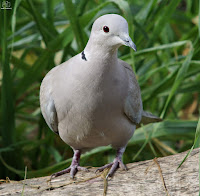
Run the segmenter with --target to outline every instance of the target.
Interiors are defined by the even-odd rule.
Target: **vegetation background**
[[[124,46],[120,48],[119,53],[120,58],[131,64],[137,76],[140,86],[145,110],[149,111],[165,119],[162,123],[139,127],[130,141],[124,156],[125,163],[150,159],[156,157],[174,154],[199,146],[200,123],[197,124],[199,116],[200,70],[200,0],[126,0],[26,0],[9,0],[11,9],[0,9],[0,60],[1,64],[0,75],[0,104],[0,179],[8,177],[13,180],[23,179],[26,165],[27,167],[27,177],[44,176],[65,168],[70,164],[73,153],[70,147],[66,144],[48,128],[41,115],[39,103],[39,90],[42,79],[49,70],[82,51],[90,35],[91,26],[95,19],[101,15],[109,13],[117,13],[126,18],[129,24],[129,32],[137,47],[137,53]],[[83,155],[81,161],[82,166],[100,166],[113,160],[115,153],[110,146],[97,148]],[[1,0],[1,8],[4,1]]]

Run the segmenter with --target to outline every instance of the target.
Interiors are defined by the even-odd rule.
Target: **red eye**
[[[104,25],[103,30],[106,34],[107,33],[109,32],[109,27],[105,26]]]

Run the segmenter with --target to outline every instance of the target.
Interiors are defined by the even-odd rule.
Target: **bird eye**
[[[109,32],[109,27],[108,26],[104,26],[103,29],[104,32],[107,33]]]

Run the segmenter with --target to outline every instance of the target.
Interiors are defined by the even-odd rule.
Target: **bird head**
[[[136,46],[131,39],[129,35],[128,28],[128,24],[126,20],[121,16],[116,14],[107,14],[98,18],[93,24],[90,38],[94,44],[98,45],[98,47],[114,49],[116,49],[123,45],[131,47],[132,49],[136,51]]]

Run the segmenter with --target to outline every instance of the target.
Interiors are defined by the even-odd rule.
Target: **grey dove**
[[[40,99],[41,111],[46,122],[52,131],[58,134],[63,141],[72,147],[74,154],[70,167],[52,175],[53,178],[69,172],[73,179],[78,170],[88,170],[78,164],[82,153],[96,147],[110,145],[117,150],[116,157],[113,162],[98,169],[98,171],[102,171],[106,168],[111,167],[107,176],[112,176],[118,167],[127,169],[122,160],[122,156],[126,148],[128,142],[133,134],[137,124],[142,123],[142,118],[148,122],[159,121],[160,119],[150,113],[143,111],[140,89],[138,83],[130,65],[123,61],[117,58],[117,54],[118,48],[122,45],[128,46],[136,51],[136,47],[129,36],[128,29],[128,24],[126,20],[119,15],[113,14],[108,14],[100,17],[94,22],[89,40],[84,50],[64,63],[51,69],[43,80],[40,89]]]

